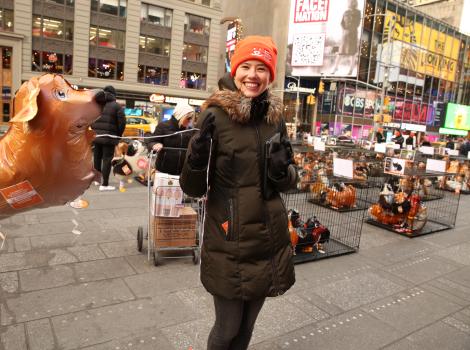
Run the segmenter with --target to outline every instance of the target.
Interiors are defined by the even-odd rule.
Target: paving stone
[[[84,283],[79,285],[67,286],[31,292],[22,294],[16,297],[7,299],[6,304],[12,316],[17,322],[21,322],[33,320],[95,307],[117,303],[135,299],[131,292],[121,279],[112,280]],[[5,324],[8,320],[2,320],[2,324]]]
[[[18,288],[18,277],[17,272],[7,272],[5,273],[0,273],[0,295],[2,295],[2,291],[8,293],[13,293],[17,292]]]
[[[430,350],[439,350],[443,349],[450,350],[468,350],[470,347],[470,336],[442,322],[437,322],[412,334],[404,339],[385,348],[384,350],[404,350],[402,349],[419,350],[423,349]]]
[[[190,268],[181,268],[177,271],[173,269],[160,270],[158,269],[151,272],[128,277],[125,278],[126,283],[132,290],[136,296],[140,298],[159,295],[168,293],[187,288],[192,288],[200,285],[198,271],[197,267]]]
[[[255,344],[253,342],[249,343],[251,344],[248,349],[251,350],[281,350],[281,348],[277,345],[274,343],[270,341],[266,341],[264,342],[263,342]]]
[[[175,294],[179,297],[183,304],[188,308],[195,314],[200,315],[204,318],[212,320],[214,317],[214,304],[212,295],[207,292],[202,286],[198,288],[184,289],[176,292]]]
[[[84,282],[100,280],[104,279],[121,277],[136,274],[132,268],[125,259],[121,258],[114,258],[112,259],[99,260],[95,261],[78,263],[74,265],[76,276],[79,282]]]
[[[460,319],[455,317],[455,314],[454,317],[447,317],[441,321],[461,331],[470,335],[470,324],[467,318],[464,322]]]
[[[332,302],[314,293],[309,289],[303,289],[305,290],[296,291],[292,294],[295,294],[312,304],[319,309],[330,315],[336,315],[340,314],[345,311],[338,306],[331,303]],[[290,295],[287,292],[286,297]]]
[[[470,288],[470,265],[469,267],[465,267],[457,271],[455,271],[445,276],[445,278],[452,281],[456,283],[464,286],[468,288]]]
[[[26,329],[28,340],[29,350],[55,350],[54,337],[53,332],[51,327],[50,320],[48,318],[39,320],[26,323]]]
[[[176,324],[172,326],[164,328],[161,330],[174,349],[189,349],[190,345],[195,350],[202,350],[207,348],[207,339],[214,322],[212,320],[204,319],[197,319],[192,321],[183,323]]]
[[[340,307],[342,310],[349,310],[393,294],[405,288],[397,284],[374,273],[365,272],[349,278],[314,287],[310,291],[322,297],[329,302]]]
[[[368,249],[360,249],[359,254],[368,258],[373,259],[386,265],[395,264],[395,263],[427,255],[435,251],[436,247],[425,243],[425,242],[417,240],[412,240],[408,239],[408,240],[396,242]],[[395,234],[390,232],[385,232],[388,234]]]
[[[4,350],[27,350],[27,348],[24,328],[24,324],[18,324],[3,328],[0,328],[0,345],[2,345]]]
[[[445,299],[461,306],[465,306],[470,305],[470,288],[467,288],[452,281],[441,278],[439,279],[433,280],[426,283],[420,284],[420,287],[424,288],[435,294],[445,298]]]
[[[53,258],[49,261],[49,265],[55,265],[72,263],[77,262],[77,259],[71,253],[66,250],[62,249],[53,249],[49,251],[53,254]]]
[[[194,316],[188,309],[184,307],[176,296],[171,295],[163,295],[156,298],[129,302],[65,315],[52,318],[53,328],[56,335],[59,347],[64,350],[93,345],[111,341],[117,338],[131,336],[137,332],[153,330],[188,321],[194,320]]]
[[[34,236],[49,235],[65,233],[70,232],[73,225],[71,221],[62,222],[43,224],[37,223],[31,224],[19,225],[15,228],[9,230],[9,233],[14,237],[29,237]]]
[[[463,243],[441,250],[440,250],[436,253],[440,256],[445,257],[445,258],[456,262],[463,265],[470,265],[470,243]]]
[[[298,294],[291,294],[284,297],[287,301],[295,306],[300,310],[310,316],[313,320],[318,321],[331,317],[329,316],[331,315],[324,311]]]
[[[25,253],[21,252],[22,253],[9,253],[0,255],[0,272],[12,271],[22,269],[27,267],[25,259]]]
[[[85,350],[155,350],[179,350],[174,348],[173,348],[164,335],[158,330],[152,330],[137,335],[133,335],[128,337],[124,337],[107,342],[103,344],[95,345],[81,349]]]
[[[59,265],[55,266],[51,266],[35,269],[24,270],[19,272],[19,276],[21,288],[22,291],[30,291],[57,287],[73,283],[75,282],[73,269],[70,266]]]
[[[394,328],[364,313],[357,312],[349,312],[315,324],[306,326],[288,334],[276,338],[273,342],[282,349],[303,350],[321,349],[338,350],[378,349],[387,344],[388,344],[402,336]]]
[[[68,207],[68,210],[63,212],[56,212],[58,211],[48,213],[44,212],[38,215],[39,221],[41,223],[53,223],[69,221],[69,222],[73,219],[80,221],[85,221],[90,218],[94,218],[98,217],[105,218],[110,218],[114,217],[110,210],[102,210],[96,209],[92,211],[84,210],[86,211],[80,211],[78,216],[73,212],[71,207]]]
[[[125,241],[106,243],[100,243],[100,247],[107,257],[118,257],[131,255],[135,255],[142,254],[137,250],[136,241],[134,240]]]
[[[363,230],[361,234],[360,249],[364,250],[385,245],[394,242],[399,241],[406,238],[400,235],[386,234],[381,230],[379,230],[375,227],[370,225],[364,225]]]
[[[403,279],[414,283],[419,284],[456,270],[462,267],[452,263],[449,260],[441,259],[431,256],[424,256],[422,257],[418,257],[386,267],[385,270]]]
[[[387,323],[406,334],[415,331],[457,311],[462,307],[447,300],[424,289],[418,287],[401,292],[391,297],[386,298],[363,308],[366,312]]]
[[[31,249],[31,244],[29,238],[25,237],[19,237],[21,238],[16,238],[14,239],[15,251],[19,252],[23,251],[27,251]]]
[[[310,324],[316,320],[311,317],[307,313],[293,305],[284,298],[268,298],[265,303],[258,317],[253,335],[253,341],[257,342],[265,340],[269,340],[277,336],[293,331],[306,325]]]
[[[128,262],[139,274],[148,272],[152,272],[163,267],[164,267],[168,266],[166,265],[155,267],[154,264],[153,259],[148,260],[147,258],[147,254],[146,249],[144,252],[139,255],[135,255],[127,256],[125,258]]]
[[[102,259],[106,258],[104,254],[97,245],[84,245],[82,246],[78,246],[68,247],[67,250],[73,254],[79,261],[89,261]]]

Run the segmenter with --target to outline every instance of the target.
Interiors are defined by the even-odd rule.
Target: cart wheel
[[[142,252],[143,244],[143,229],[140,225],[137,232],[137,248],[139,252]]]
[[[157,251],[154,251],[153,255],[154,259],[154,265],[157,266],[160,264],[158,255]]]
[[[193,251],[193,262],[196,266],[199,263],[200,255],[198,247],[197,249],[196,247]]]

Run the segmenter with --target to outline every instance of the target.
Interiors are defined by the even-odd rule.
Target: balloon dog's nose
[[[106,96],[104,91],[100,89],[96,89],[95,92],[95,100],[98,104],[103,105],[106,103]]]

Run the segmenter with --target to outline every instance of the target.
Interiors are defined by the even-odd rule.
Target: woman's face
[[[187,114],[181,118],[179,122],[179,126],[184,128],[188,128],[194,116],[194,113],[189,113]]]
[[[270,82],[270,72],[267,66],[263,63],[259,61],[255,60],[248,60],[239,65],[237,69],[235,74],[234,79],[235,84],[242,94],[247,97],[251,98],[256,97],[263,93],[267,89]]]

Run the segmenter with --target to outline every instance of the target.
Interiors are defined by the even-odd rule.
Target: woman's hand
[[[163,144],[159,143],[155,143],[157,144],[153,145],[152,150],[156,151],[157,153],[163,148]]]

